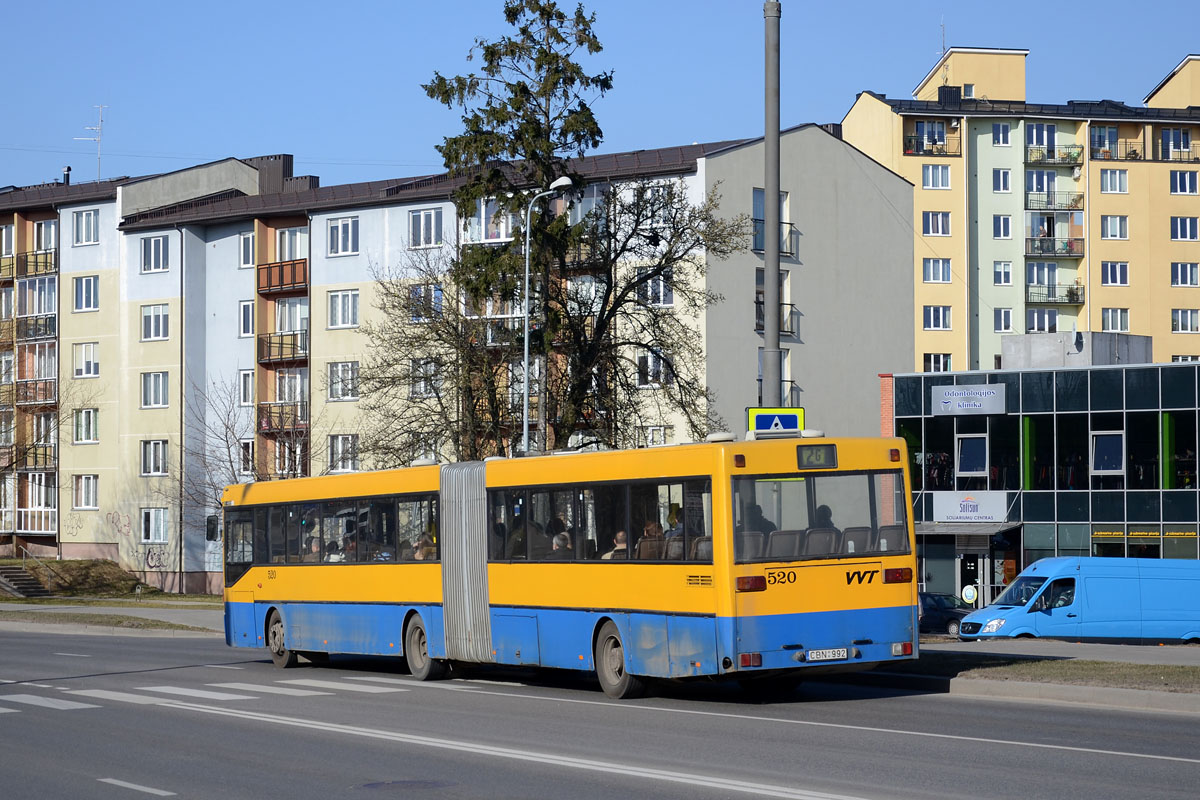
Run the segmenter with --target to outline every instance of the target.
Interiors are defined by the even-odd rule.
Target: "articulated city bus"
[[[502,459],[229,486],[225,493],[225,638],[232,647],[266,647],[281,668],[340,653],[402,655],[417,679],[439,678],[452,663],[523,665],[595,671],[605,693],[622,699],[642,692],[646,678],[735,678],[743,681],[794,680],[820,672],[853,670],[917,656],[916,567],[904,441],[896,439],[777,438],[740,442],[720,441],[646,449]]]

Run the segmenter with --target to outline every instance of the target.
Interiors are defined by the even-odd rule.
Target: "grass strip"
[[[163,630],[205,632],[213,632],[212,629],[185,625],[170,622],[116,614],[103,614],[59,612],[31,612],[8,610],[0,610],[0,621],[27,622],[55,624],[77,624],[93,627],[110,627],[134,630]]]
[[[224,605],[218,597],[210,600],[206,596],[196,600],[192,595],[186,600],[174,601],[162,599],[159,595],[153,599],[141,599],[110,597],[66,597],[44,598],[16,598],[0,597],[0,602],[42,606],[103,606],[126,605],[138,608],[178,609],[220,610]]]

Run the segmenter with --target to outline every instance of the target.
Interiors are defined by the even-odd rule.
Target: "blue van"
[[[1200,561],[1094,557],[1058,557],[1039,560],[1025,569],[991,605],[967,615],[960,623],[959,638],[965,640],[1029,637],[1142,644],[1200,642]]]

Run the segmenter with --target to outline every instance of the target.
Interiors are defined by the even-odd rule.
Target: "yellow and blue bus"
[[[233,647],[267,647],[277,666],[291,667],[300,655],[318,661],[333,653],[401,655],[419,680],[439,677],[454,663],[524,665],[595,671],[607,695],[634,697],[650,678],[797,679],[822,672],[848,671],[917,656],[917,601],[906,445],[899,439],[781,438],[741,441],[725,436],[703,443],[635,450],[499,459],[228,486],[225,495],[225,641]]]

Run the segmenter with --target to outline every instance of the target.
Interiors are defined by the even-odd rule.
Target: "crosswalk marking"
[[[252,696],[218,692],[183,687],[167,686],[149,686],[147,687],[135,687],[140,691],[149,691],[212,700],[244,700],[257,699]]]
[[[97,781],[136,791],[157,796],[175,796],[174,792],[159,789],[110,778],[98,778]]]
[[[322,689],[328,689],[367,693],[379,693],[400,692],[409,690],[396,687],[361,685],[355,685],[332,681],[309,679],[282,680],[278,683],[312,687]]]
[[[18,713],[17,709],[8,708],[4,707],[0,707],[0,713]]]
[[[347,680],[371,682],[373,683],[396,684],[408,685],[410,686],[414,683],[414,679],[409,679],[363,676],[347,676]]]
[[[207,668],[225,669],[234,670],[242,670],[245,668],[241,666],[228,665],[216,664],[209,664],[205,665],[201,665]]]
[[[307,696],[319,696],[332,694],[328,692],[280,686],[251,684],[233,682],[235,683],[218,683],[206,684],[211,687],[247,691],[253,691],[265,693],[302,697]]]
[[[169,699],[101,689],[94,689],[90,690],[70,690],[69,694],[77,695],[99,699],[141,704],[158,704],[169,702]]]
[[[35,695],[19,694],[0,695],[0,701],[13,702],[59,710],[72,710],[99,707],[94,705],[55,698],[48,698]]]

